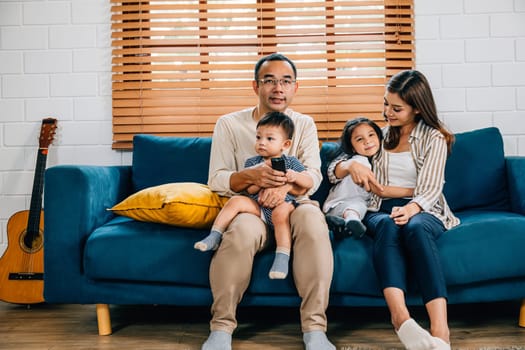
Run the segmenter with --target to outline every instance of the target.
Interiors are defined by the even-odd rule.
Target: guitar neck
[[[42,205],[42,198],[44,178],[44,173],[46,165],[47,156],[48,148],[39,148],[37,156],[33,186],[29,214],[28,223],[27,227],[28,233],[33,234],[38,233],[39,229],[40,220]]]

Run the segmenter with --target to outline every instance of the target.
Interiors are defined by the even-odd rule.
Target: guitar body
[[[7,225],[8,247],[0,259],[0,300],[7,302],[19,304],[32,304],[44,302],[43,293],[43,229],[44,217],[42,211],[40,216],[39,233],[32,237],[32,244],[30,247],[26,244],[27,228],[30,213],[27,209],[16,213],[10,218]]]

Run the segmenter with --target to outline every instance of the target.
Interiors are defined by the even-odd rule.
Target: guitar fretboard
[[[31,248],[34,240],[39,233],[40,218],[41,214],[44,177],[44,173],[46,165],[47,153],[47,148],[40,148],[37,155],[34,180],[28,219],[27,232],[24,242],[27,247]]]

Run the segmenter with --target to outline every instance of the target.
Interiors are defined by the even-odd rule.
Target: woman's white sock
[[[433,336],[427,331],[417,324],[417,323],[414,319],[410,318],[404,322],[396,332],[399,338],[407,350],[426,350],[437,349],[437,345],[435,340]]]

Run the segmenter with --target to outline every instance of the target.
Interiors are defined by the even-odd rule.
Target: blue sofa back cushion
[[[455,134],[456,140],[446,164],[444,192],[451,209],[457,211],[468,208],[477,208],[489,210],[509,210],[506,171],[502,136],[497,128],[486,128]],[[211,137],[164,137],[138,134],[133,138],[132,184],[134,192],[150,187],[172,182],[196,182],[206,184],[207,180],[211,142]],[[326,173],[332,154],[338,146],[335,142],[324,142],[321,148],[323,182],[318,190],[312,197],[322,205],[330,187]]]
[[[327,173],[327,169],[334,157],[335,153],[340,146],[335,142],[323,142],[320,150],[321,166],[321,171],[323,179],[319,187],[315,193],[310,197],[314,200],[318,201],[322,207],[331,187],[331,183],[329,182]]]
[[[456,139],[446,165],[444,192],[448,203],[452,210],[456,211],[468,208],[479,208],[489,210],[509,210],[506,170],[502,136],[497,128],[493,127],[455,134]],[[326,170],[333,157],[333,153],[337,150],[338,144],[334,142],[323,142],[321,149],[321,154],[323,180],[318,190],[311,198],[319,201],[322,205],[331,186],[328,180]]]
[[[456,139],[446,165],[445,176],[444,194],[453,212],[468,208],[472,209],[477,208],[489,210],[509,210],[506,170],[502,136],[497,128],[492,127],[461,133],[455,134]]]
[[[179,137],[164,137],[140,134],[133,137],[132,181],[134,192],[150,187],[173,182],[194,182],[206,184],[208,175],[210,148],[211,150],[211,138],[207,137],[191,137],[187,138]]]

